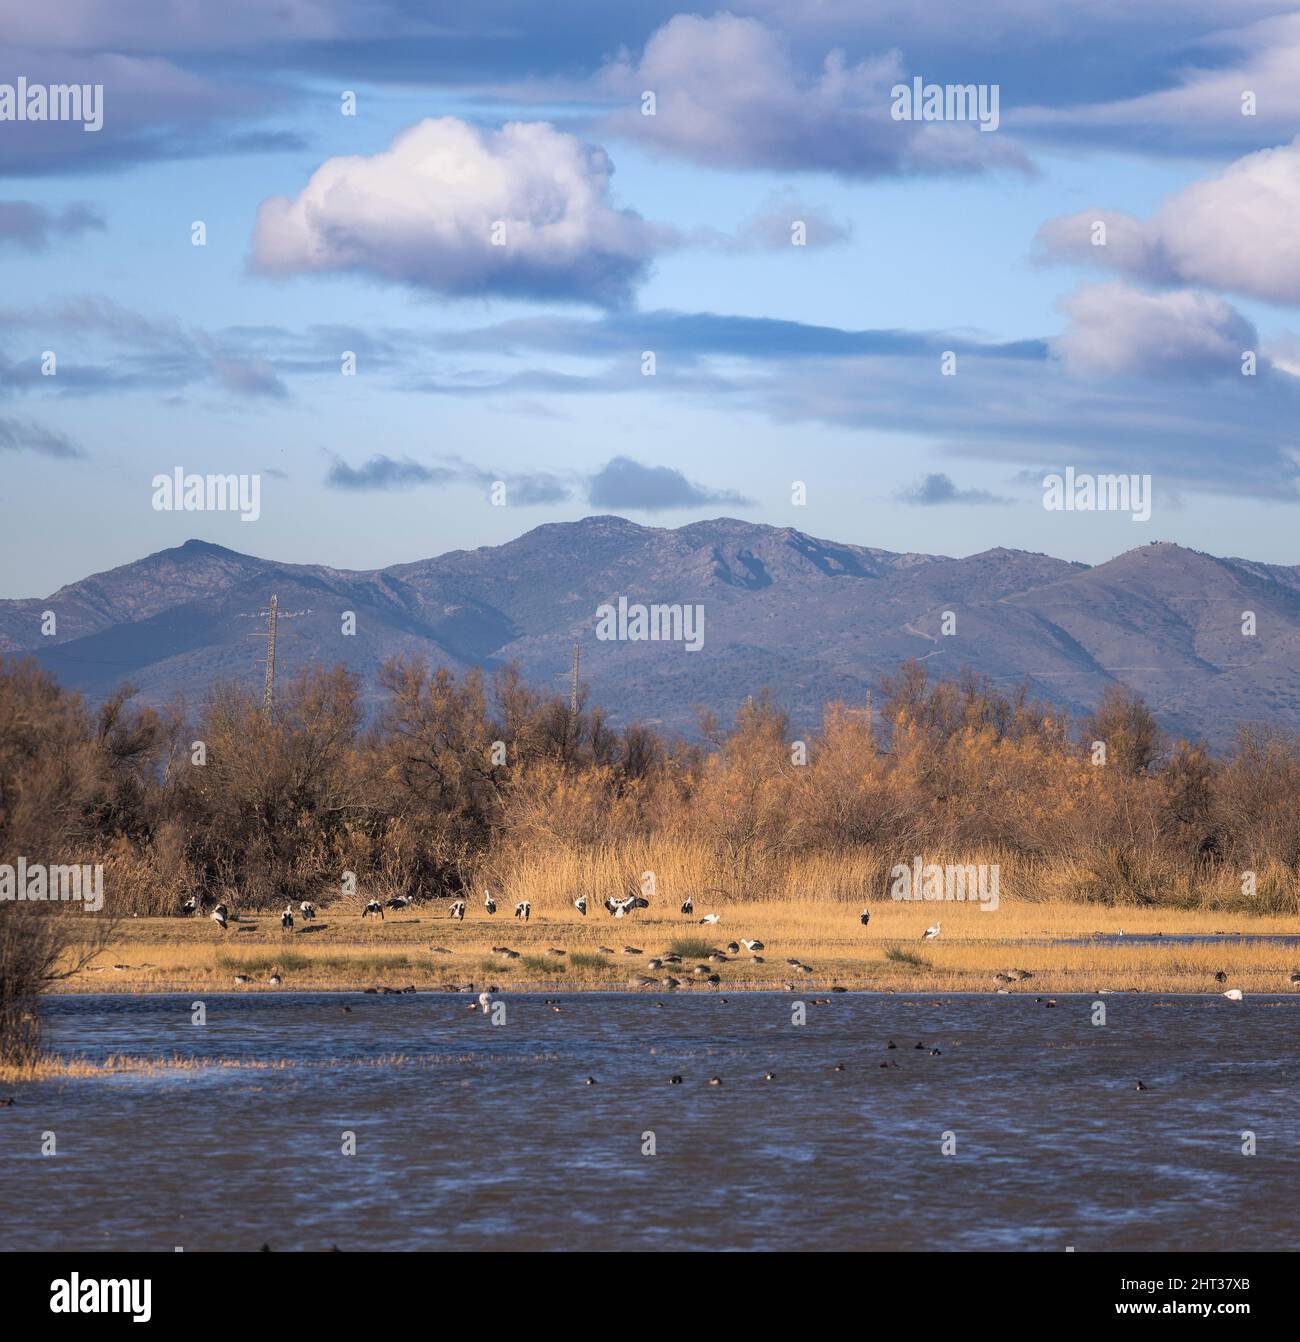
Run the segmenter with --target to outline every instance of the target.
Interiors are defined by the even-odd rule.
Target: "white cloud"
[[[389,148],[373,155],[330,158],[318,168],[297,198],[272,197],[259,207],[253,238],[253,264],[267,274],[356,272],[454,295],[498,294],[529,298],[616,304],[627,299],[645,271],[653,251],[670,237],[633,211],[616,209],[608,198],[613,166],[604,151],[544,123],[508,123],[497,131],[484,131],[452,117],[424,120],[400,133]],[[494,226],[503,225],[504,245],[494,245]]]
[[[1112,282],[1083,286],[1059,304],[1069,317],[1069,326],[1055,344],[1070,373],[1092,376],[1202,377],[1220,375],[1240,375],[1242,352],[1259,349],[1255,328],[1229,304],[1212,295],[1186,290],[1149,292]]]
[[[1040,229],[1035,244],[1046,259],[1089,263],[1151,282],[1197,285],[1228,291],[1275,303],[1300,304],[1300,138],[1288,145],[1256,152],[1236,161],[1218,176],[1195,182],[1168,200],[1146,221],[1118,212],[1096,209],[1049,221]],[[1107,245],[1092,246],[1090,232],[1094,220],[1106,221]]]
[[[607,130],[707,165],[793,171],[827,171],[854,178],[904,172],[963,172],[1005,165],[1027,170],[1029,163],[1019,148],[1000,133],[983,133],[973,124],[897,121],[890,116],[890,88],[920,72],[904,68],[899,52],[893,50],[851,66],[839,49],[826,54],[818,71],[809,74],[796,63],[787,38],[757,20],[722,13],[711,18],[677,14],[647,40],[638,62],[625,53],[598,73],[595,83],[604,94],[624,99],[629,106],[606,119]],[[647,90],[656,96],[655,115],[643,115],[640,99]]]

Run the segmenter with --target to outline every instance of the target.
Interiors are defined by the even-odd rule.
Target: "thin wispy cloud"
[[[392,458],[382,453],[371,457],[358,467],[354,467],[341,460],[335,460],[326,478],[327,484],[340,489],[359,491],[400,489],[408,486],[452,482],[459,478],[457,472],[448,468],[428,466],[407,458]]]
[[[486,490],[503,483],[512,503],[535,506],[578,500],[596,507],[633,511],[656,512],[715,504],[744,506],[752,502],[737,491],[713,488],[693,481],[675,468],[647,465],[624,456],[615,457],[593,473],[573,471],[562,473],[495,471],[454,458],[425,463],[407,457],[395,458],[377,453],[356,467],[335,457],[325,480],[333,488],[357,491],[398,490],[421,485],[470,485]]]
[[[106,226],[104,218],[92,207],[84,203],[74,204],[57,211],[25,200],[0,200],[0,246],[10,245],[34,252],[44,251],[58,240],[73,239],[91,230],[102,231]]]
[[[74,459],[86,456],[85,449],[65,435],[30,421],[11,418],[0,418],[0,452],[29,452],[43,456],[61,459]]]

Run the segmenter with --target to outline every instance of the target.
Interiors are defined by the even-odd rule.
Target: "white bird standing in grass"
[[[860,921],[861,925],[866,926],[869,924],[870,918],[870,909],[865,907],[860,915]]]
[[[529,920],[531,913],[531,904],[529,900],[524,900],[517,903],[514,910],[514,917],[521,918],[525,921]]]
[[[362,918],[378,916],[382,922],[384,919],[383,907],[380,902],[373,897],[364,907],[362,913]]]
[[[315,919],[316,911],[314,904],[309,901],[302,901],[300,904],[300,911],[305,922]]]
[[[751,954],[765,949],[765,944],[759,940],[755,939],[741,939],[741,943]]]
[[[457,900],[450,905],[448,917],[463,921],[466,909],[466,905],[464,900]]]
[[[294,925],[294,918],[291,905],[287,905],[281,916],[281,922],[282,930],[292,932]]]
[[[211,919],[221,930],[226,931],[228,924],[228,911],[226,905],[223,903],[217,905],[211,915]]]
[[[688,895],[681,905],[680,909],[682,916],[693,916],[693,899]]]
[[[926,929],[921,939],[927,941],[939,937],[941,930],[941,923],[936,923]]]
[[[699,921],[700,924],[714,925],[720,922],[720,915],[714,913],[703,916]]]
[[[485,910],[488,915],[493,915],[496,911],[496,904],[488,889],[484,889],[484,896]]]
[[[587,916],[587,899],[586,895],[582,895],[573,900],[573,905],[582,917]]]
[[[198,900],[197,896],[193,895],[182,905],[182,916],[192,915],[198,909]]]

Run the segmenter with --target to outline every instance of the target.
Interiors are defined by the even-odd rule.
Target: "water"
[[[1158,945],[1162,944],[1231,946],[1250,945],[1274,945],[1288,947],[1300,947],[1300,935],[1263,933],[1244,934],[1235,931],[1210,934],[1125,933],[1122,937],[1117,934],[1097,933],[1091,936],[1067,939],[1024,940],[1019,944],[1038,945],[1095,945],[1102,943],[1122,946],[1131,943],[1139,945]]]
[[[63,996],[47,1000],[50,1043],[62,1053],[292,1061],[285,1070],[198,1069],[9,1085],[17,1104],[0,1110],[0,1249],[323,1249],[1025,1249],[1291,1249],[1300,1238],[1297,998],[1109,996],[1106,1026],[1092,1025],[1092,996],[1059,996],[1054,1010],[1026,995],[836,995],[792,1026],[793,994],[566,995],[557,1014],[540,995],[507,996],[504,1026],[466,1009],[465,995],[210,994],[206,1027],[190,1025],[190,996]],[[57,1156],[39,1155],[42,1131],[56,1133]],[[1240,1153],[1245,1129],[1256,1133],[1257,1155]],[[356,1133],[356,1155],[340,1154],[344,1131]],[[956,1155],[941,1154],[944,1132],[956,1134]]]

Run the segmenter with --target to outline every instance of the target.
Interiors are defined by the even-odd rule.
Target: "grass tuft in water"
[[[242,957],[218,952],[215,961],[217,968],[249,974],[264,974],[276,971],[283,973],[327,970],[378,973],[390,970],[403,970],[415,967],[415,962],[406,954],[380,954],[308,956],[290,951],[274,955]]]

